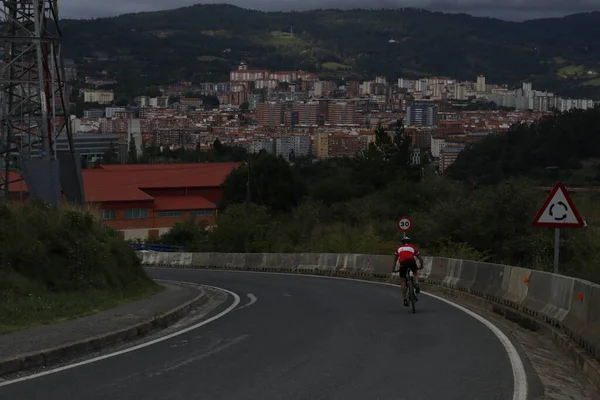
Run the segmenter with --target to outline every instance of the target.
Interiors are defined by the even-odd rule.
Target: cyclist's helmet
[[[412,240],[408,237],[404,237],[402,240],[402,243],[405,244],[409,244],[411,241]]]

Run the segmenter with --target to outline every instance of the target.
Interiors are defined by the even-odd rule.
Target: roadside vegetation
[[[92,212],[68,208],[60,212],[49,206],[34,201],[26,204],[0,203],[0,334],[6,333],[37,325],[59,322],[91,314],[131,301],[147,297],[159,292],[163,289],[147,277],[134,251],[113,231],[104,229]]]
[[[316,252],[389,254],[402,236],[395,224],[400,216],[409,215],[415,228],[409,233],[425,254],[463,259],[486,261],[552,271],[553,261],[553,230],[531,227],[532,220],[549,192],[543,188],[562,178],[568,185],[570,178],[576,177],[578,186],[585,188],[600,186],[600,170],[586,160],[600,157],[600,109],[557,114],[530,126],[515,126],[510,133],[492,136],[466,150],[446,176],[439,176],[424,155],[419,166],[411,165],[410,146],[399,125],[378,128],[376,141],[365,153],[353,158],[343,158],[317,161],[299,158],[292,167],[282,159],[263,153],[246,157],[251,166],[234,170],[226,180],[216,228],[209,230],[192,220],[179,224],[157,240],[161,243],[184,246],[193,251],[246,252]],[[571,193],[575,203],[588,225],[586,230],[563,229],[561,236],[561,272],[600,283],[600,193],[593,191]],[[250,203],[245,205],[247,177],[250,181]]]

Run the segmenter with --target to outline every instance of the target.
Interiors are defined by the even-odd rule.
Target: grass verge
[[[59,323],[95,314],[131,302],[146,299],[161,292],[165,289],[159,285],[144,285],[139,288],[123,292],[104,290],[92,290],[83,293],[79,292],[61,293],[46,292],[34,294],[27,296],[11,296],[4,299],[0,303],[0,334],[5,334],[41,325]]]
[[[134,251],[120,236],[116,231],[104,227],[91,210],[73,208],[67,205],[60,211],[46,204],[30,201],[24,204],[0,202],[0,334],[36,326],[64,321],[96,313],[132,301],[148,297],[161,291],[161,287],[148,277]]]

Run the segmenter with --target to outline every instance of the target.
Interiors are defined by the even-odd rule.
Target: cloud
[[[486,16],[509,20],[521,21],[528,19],[551,17],[558,17],[570,14],[583,12],[600,11],[600,2],[596,0],[214,0],[205,3],[224,3],[233,4],[241,7],[271,11],[303,10],[319,8],[386,8],[413,7],[445,12],[460,13],[466,13],[478,16]],[[93,0],[60,0],[61,18],[86,18],[111,16],[127,13],[159,10],[186,6],[197,4],[198,0],[105,0],[101,1]]]

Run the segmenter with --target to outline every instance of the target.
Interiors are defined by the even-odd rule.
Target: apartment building
[[[445,173],[449,166],[451,166],[455,162],[459,155],[463,150],[465,145],[462,143],[452,143],[448,142],[445,146],[440,152],[439,169],[441,173]]]
[[[415,103],[408,107],[407,108],[407,112],[406,125],[409,126],[434,127],[438,126],[438,106],[434,104],[428,103]]]
[[[352,157],[358,153],[367,150],[368,142],[368,137],[361,135],[351,135],[339,133],[335,133],[328,136],[328,157],[341,157],[345,156]]]
[[[314,145],[313,147],[315,156],[319,158],[329,158],[329,134],[325,132],[318,132],[314,137]]]
[[[258,125],[265,127],[277,127],[285,124],[285,109],[284,105],[279,103],[273,102],[268,102],[266,103],[259,103],[257,109],[257,113],[256,118]]]
[[[293,115],[297,115],[293,119],[296,125],[313,126],[322,125],[324,121],[323,114],[321,106],[319,102],[308,102],[306,103],[295,103],[293,106]]]
[[[481,75],[477,77],[476,87],[476,91],[480,93],[486,92],[487,87],[486,84],[486,77]]]
[[[114,102],[114,91],[104,90],[82,89],[81,88],[80,92],[83,96],[84,102],[89,103],[110,104]]]
[[[249,70],[246,63],[243,62],[239,65],[238,69],[230,72],[230,81],[235,82],[250,82],[259,80],[268,79],[271,73],[267,70]]]
[[[203,105],[203,100],[199,98],[182,98],[181,97],[180,102],[182,105],[194,108],[201,108]]]
[[[356,123],[356,106],[354,103],[344,102],[337,103],[329,103],[328,108],[327,123],[331,125],[352,125]]]

